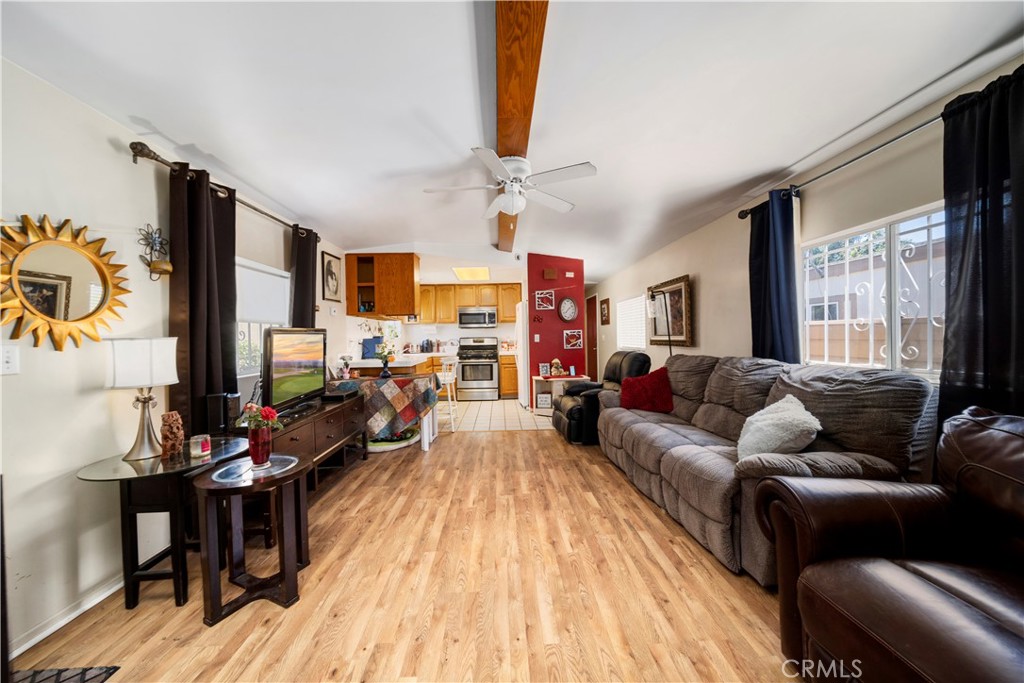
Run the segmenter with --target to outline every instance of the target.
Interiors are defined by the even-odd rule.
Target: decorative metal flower
[[[137,241],[143,248],[144,255],[140,255],[140,259],[150,270],[150,280],[158,280],[162,273],[152,273],[152,265],[154,261],[167,261],[169,253],[169,240],[163,237],[159,228],[155,228],[147,223],[144,228],[138,230],[140,237]]]

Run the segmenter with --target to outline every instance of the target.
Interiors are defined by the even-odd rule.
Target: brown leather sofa
[[[864,681],[1024,681],[1024,418],[997,414],[978,407],[945,422],[937,451],[938,485],[843,479],[770,477],[757,484],[755,503],[761,528],[776,546],[782,649],[792,671],[802,669],[808,679],[844,672]]]

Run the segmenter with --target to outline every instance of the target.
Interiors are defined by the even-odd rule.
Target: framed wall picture
[[[600,325],[610,325],[610,299],[607,298],[600,301],[599,307],[600,309]]]
[[[18,283],[24,296],[26,303],[43,315],[56,320],[68,320],[71,300],[71,294],[72,276],[33,271],[21,270],[18,273]]]
[[[654,291],[655,306],[650,328],[650,345],[668,345],[670,335],[672,345],[686,347],[695,346],[695,338],[692,314],[693,303],[689,274],[651,286],[647,291],[649,298]]]
[[[342,302],[340,287],[341,264],[341,258],[326,252],[322,252],[322,298],[327,301]]]
[[[539,376],[550,376],[551,370],[550,363],[539,363]]]
[[[574,329],[572,330],[563,330],[563,349],[583,349],[583,331],[580,329]]]
[[[555,310],[555,295],[554,290],[537,290],[535,293],[535,310]]]

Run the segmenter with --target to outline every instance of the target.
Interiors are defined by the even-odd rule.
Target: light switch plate
[[[11,345],[4,345],[2,348],[2,370],[0,374],[7,375],[20,374],[20,351],[19,347]]]
[[[539,343],[540,341],[540,336],[539,334],[535,334],[534,337],[534,341],[535,343]]]

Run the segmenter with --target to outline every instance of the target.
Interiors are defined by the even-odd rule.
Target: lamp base
[[[134,461],[160,457],[162,453],[162,446],[151,419],[150,410],[155,404],[155,397],[151,395],[152,388],[139,388],[133,405],[140,410],[140,418],[135,442],[129,451],[121,459],[125,461]]]

